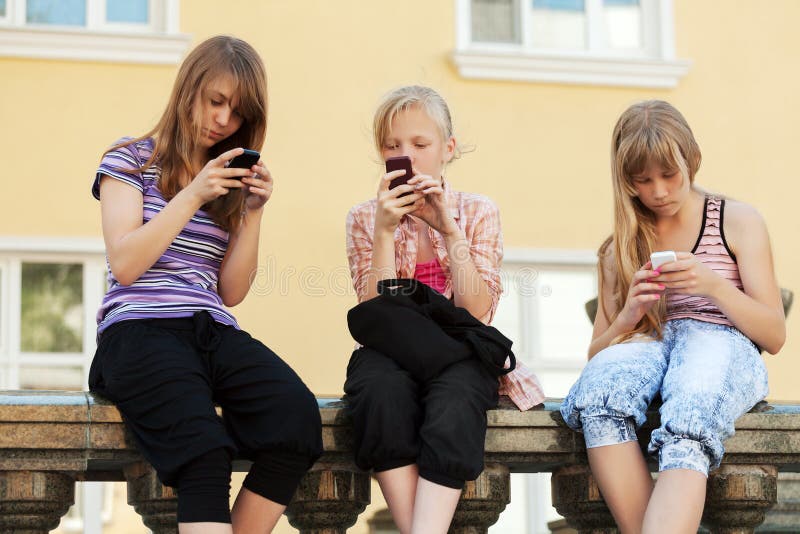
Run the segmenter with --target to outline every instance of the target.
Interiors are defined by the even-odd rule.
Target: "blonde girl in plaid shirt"
[[[444,167],[459,154],[448,108],[442,97],[430,88],[407,85],[390,93],[376,111],[373,128],[375,146],[383,159],[405,155],[411,158],[414,175],[406,184],[390,189],[390,181],[404,174],[402,170],[385,173],[380,181],[376,198],[353,207],[347,216],[347,253],[354,285],[360,302],[376,297],[378,280],[401,277],[413,278],[416,266],[436,260],[441,268],[433,287],[487,324],[494,315],[502,288],[500,282],[500,263],[502,259],[502,242],[498,208],[485,196],[453,191],[443,177]],[[464,476],[452,475],[443,464],[470,465],[459,445],[452,445],[452,451],[437,451],[444,458],[433,470],[427,468],[425,444],[439,438],[421,436],[421,450],[415,463],[404,460],[395,443],[394,451],[377,453],[365,459],[359,446],[356,459],[364,468],[373,468],[398,528],[403,534],[447,532],[460,494],[458,483]],[[501,393],[508,393],[521,409],[527,409],[543,400],[541,389],[534,375],[524,365],[503,381]],[[345,390],[351,400],[354,414],[369,404],[374,418],[376,398],[366,399],[365,389],[379,389],[354,376],[364,368],[357,349],[351,360]],[[357,429],[357,442],[364,434],[382,443],[397,436],[384,436],[381,420],[373,423],[366,417],[368,428]],[[475,422],[475,434],[485,435],[485,418]],[[475,478],[482,467],[482,440],[477,470],[469,475]],[[496,386],[489,384],[490,395],[496,403]],[[384,382],[385,375],[373,373]],[[354,416],[355,425],[359,425],[360,417]],[[383,356],[372,352],[371,359]],[[465,382],[464,393],[471,391]],[[390,458],[393,452],[400,458]]]

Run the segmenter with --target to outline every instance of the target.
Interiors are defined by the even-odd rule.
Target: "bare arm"
[[[142,223],[143,203],[142,193],[129,185],[108,176],[102,176],[100,184],[100,193],[103,233],[110,266],[115,278],[123,285],[131,285],[158,260],[198,209],[207,202],[227,193],[229,188],[242,187],[242,182],[231,177],[241,175],[248,170],[223,168],[226,161],[241,153],[242,149],[233,149],[210,161],[190,184],[169,201],[165,207],[147,223]]]
[[[218,292],[225,306],[234,306],[242,302],[248,293],[254,279],[257,267],[260,230],[264,206],[271,196],[273,188],[273,178],[261,160],[257,165],[250,169],[257,174],[256,178],[251,177],[243,178],[241,182],[249,188],[245,202],[245,210],[240,227],[235,235],[231,235],[225,257],[220,268]]]
[[[500,264],[502,260],[502,242],[499,211],[493,203],[487,203],[475,216],[471,241],[469,241],[462,230],[455,225],[452,232],[443,235],[448,254],[452,279],[453,296],[455,304],[466,309],[475,317],[488,324],[492,319],[499,300],[501,291],[500,272]]]
[[[658,275],[658,271],[651,271],[649,262],[636,272],[622,310],[614,317],[619,308],[614,295],[616,282],[616,267],[612,254],[607,254],[601,260],[601,266],[604,282],[601,293],[598,297],[598,308],[595,318],[592,339],[588,352],[589,359],[610,345],[613,340],[624,333],[634,330],[644,315],[659,299],[664,288],[656,283],[648,281]],[[610,317],[615,319],[609,323]]]
[[[413,186],[405,184],[389,190],[391,180],[404,174],[403,169],[385,174],[380,181],[377,197],[375,220],[371,241],[364,233],[366,229],[359,225],[349,225],[348,244],[359,241],[353,248],[355,252],[350,255],[351,270],[360,302],[377,296],[377,281],[398,277],[395,261],[395,250],[394,233],[402,217],[418,208],[424,197],[421,193],[413,192]],[[411,192],[411,194],[400,198],[401,193]]]
[[[712,295],[712,299],[735,325],[741,331],[758,345],[772,354],[776,354],[784,344],[786,336],[785,316],[780,295],[780,290],[775,277],[773,259],[768,232],[765,222],[759,213],[748,205],[730,202],[726,204],[725,231],[736,255],[740,275],[744,289],[744,293],[734,289],[731,284],[723,284],[718,294]]]
[[[123,285],[131,285],[158,260],[202,204],[199,199],[184,190],[179,193],[158,214],[145,224],[142,223],[143,203],[142,193],[125,183],[104,175],[100,183],[101,208],[103,233],[111,271],[116,279]]]
[[[742,333],[771,354],[777,353],[784,344],[786,334],[784,314],[778,285],[775,278],[772,255],[766,224],[758,212],[749,205],[728,201],[726,205],[724,227],[727,240],[735,255],[744,292],[735,287],[730,281],[720,276],[698,261],[691,254],[679,253],[679,260],[670,266],[676,272],[663,274],[666,285],[678,293],[692,295],[703,295],[710,299]]]

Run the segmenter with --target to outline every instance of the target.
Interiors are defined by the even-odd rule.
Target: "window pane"
[[[518,13],[518,0],[472,0],[471,5],[472,31],[472,42],[520,43],[520,23]]]
[[[541,269],[538,281],[539,291],[536,302],[537,320],[540,326],[538,342],[538,351],[543,357],[584,363],[593,328],[585,313],[584,304],[596,295],[595,269],[565,268],[558,270]]]
[[[148,0],[106,0],[106,18],[108,22],[147,24],[149,19],[148,4]]]
[[[86,0],[26,0],[26,22],[34,24],[48,24],[63,25],[86,26]]]
[[[19,371],[19,384],[21,389],[58,390],[81,390],[85,388],[83,373],[83,368],[80,366],[43,366],[21,365]]]
[[[501,278],[503,289],[495,316],[492,324],[513,342],[513,350],[518,358],[524,358],[524,349],[522,345],[522,318],[523,314],[522,303],[524,293],[521,289],[519,270],[514,268],[510,270],[504,269],[501,273]]]
[[[21,350],[25,352],[82,352],[83,314],[83,268],[81,264],[23,263],[21,270]]]
[[[639,0],[603,0],[603,13],[606,45],[613,49],[637,49],[642,47],[642,15]]]
[[[531,27],[531,41],[534,47],[541,48],[580,49],[586,48],[586,17],[584,0],[532,0]]]
[[[0,17],[5,17],[6,15],[6,0],[0,0]]]

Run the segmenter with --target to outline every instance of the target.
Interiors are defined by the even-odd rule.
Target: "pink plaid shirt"
[[[499,211],[491,200],[482,195],[452,191],[445,181],[445,193],[450,212],[469,243],[471,257],[479,274],[486,283],[492,300],[491,306],[480,320],[489,325],[494,316],[502,289],[500,277],[500,269],[503,253]],[[367,292],[366,281],[371,264],[376,207],[377,201],[374,199],[354,206],[348,213],[346,222],[347,242],[347,254],[352,278],[359,302],[363,301]],[[499,379],[499,393],[508,396],[520,410],[526,410],[544,401],[544,396],[539,380],[529,368],[518,361],[515,370]],[[416,225],[410,216],[404,216],[395,232],[395,262],[398,278],[413,278],[417,262],[417,236]],[[444,295],[450,299],[453,293],[448,255],[442,236],[430,227],[429,234],[435,255],[447,277]]]

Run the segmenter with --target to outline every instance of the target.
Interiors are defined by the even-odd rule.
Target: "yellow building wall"
[[[704,152],[698,185],[754,204],[765,217],[771,232],[779,284],[800,292],[797,204],[800,193],[798,178],[800,63],[800,4],[794,0],[675,0],[676,56],[693,62],[688,74],[675,89],[657,90],[473,80],[461,79],[448,57],[455,47],[455,1],[409,0],[401,4],[378,1],[321,1],[183,0],[180,30],[191,35],[193,45],[214,34],[231,33],[250,41],[263,56],[269,73],[270,109],[268,136],[262,153],[275,178],[275,191],[264,216],[260,261],[265,268],[248,299],[234,310],[242,325],[285,358],[316,394],[340,395],[347,361],[353,344],[346,328],[345,313],[356,301],[350,286],[344,247],[344,217],[350,205],[373,196],[381,168],[370,143],[371,114],[380,96],[397,85],[416,83],[437,87],[450,103],[459,140],[476,148],[450,167],[447,175],[456,188],[488,194],[501,208],[506,248],[596,248],[611,230],[611,194],[608,155],[610,133],[618,114],[633,101],[648,98],[668,99],[686,115]],[[101,236],[99,205],[89,194],[94,171],[103,149],[122,135],[142,134],[156,122],[167,100],[177,67],[0,58],[0,149],[3,165],[3,208],[0,212],[0,234],[14,236]],[[789,339],[779,356],[767,356],[772,399],[797,400],[799,310],[788,318]]]

